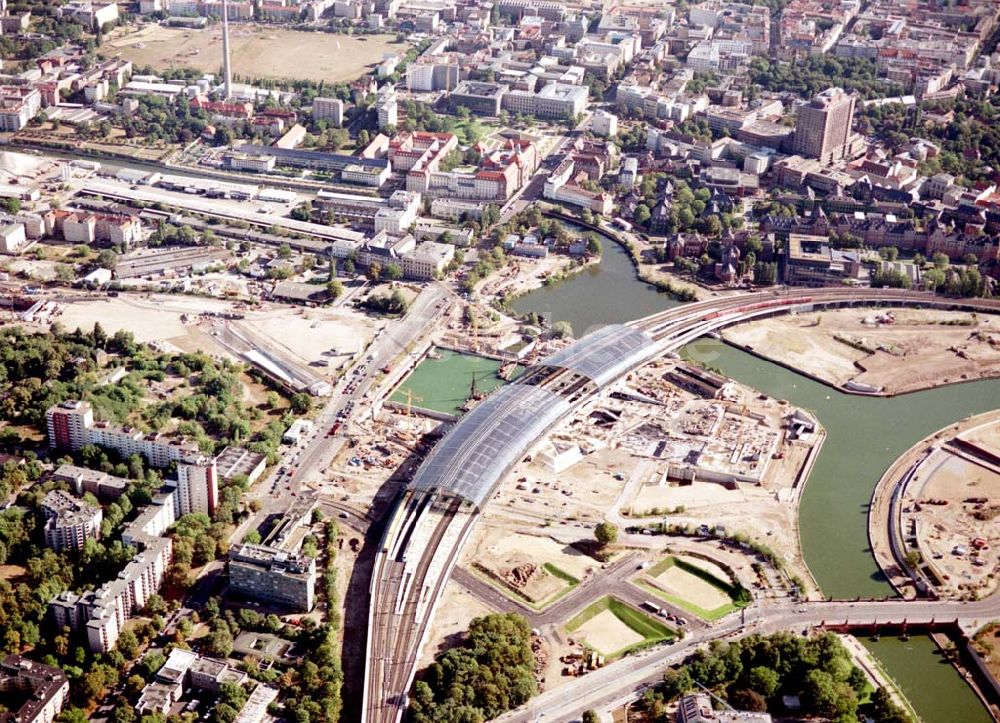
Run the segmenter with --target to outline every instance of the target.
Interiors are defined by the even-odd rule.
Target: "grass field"
[[[581,632],[586,642],[610,659],[618,658],[626,654],[676,637],[676,632],[668,626],[613,597],[606,596],[591,604],[568,622],[565,627],[567,633]],[[632,635],[616,635],[621,646],[613,650],[607,650],[602,647],[616,647],[614,627],[616,623],[625,626]],[[599,635],[602,648],[594,645],[592,639]],[[600,623],[600,631],[588,626],[592,621]],[[609,620],[609,614],[616,620]]]
[[[704,569],[685,560],[671,556],[662,560],[647,571],[645,576],[636,583],[639,587],[708,621],[716,620],[748,604],[750,595],[738,584],[720,579]]]
[[[319,32],[306,32],[247,24],[234,24],[229,31],[234,75],[243,78],[301,79],[333,83],[353,80],[366,73],[381,61],[383,53],[404,54],[409,46],[405,43],[396,43],[393,35],[352,36]],[[136,32],[115,36],[103,43],[100,54],[106,57],[120,55],[138,66],[150,65],[159,69],[182,67],[194,68],[209,73],[219,73],[222,63],[221,25],[196,30],[150,25]]]

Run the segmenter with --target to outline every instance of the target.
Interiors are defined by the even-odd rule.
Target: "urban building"
[[[314,559],[269,546],[248,544],[234,546],[230,551],[228,567],[230,588],[232,592],[256,599],[298,610],[309,611],[314,607],[314,589],[316,577],[316,568]]]
[[[36,662],[19,655],[7,655],[0,663],[0,690],[6,695],[23,699],[23,703],[14,710],[10,710],[0,715],[0,719],[8,720],[12,723],[52,723],[58,717],[69,697],[69,684],[67,676],[61,669]]]
[[[398,106],[397,97],[395,89],[392,85],[386,85],[381,88],[378,93],[376,99],[376,107],[379,129],[383,129],[396,126],[398,122]]]
[[[808,236],[796,234],[789,234],[783,256],[784,278],[785,283],[791,286],[802,286],[819,287],[833,285],[842,285],[846,281],[859,279],[862,267],[860,253],[830,248],[825,237]]]
[[[510,91],[503,96],[502,107],[512,114],[530,115],[540,119],[567,119],[581,114],[585,111],[589,97],[588,87],[555,83],[550,83],[542,88],[537,94],[527,91]]]
[[[62,490],[52,490],[46,494],[42,504],[42,511],[45,518],[44,537],[46,546],[57,551],[67,549],[78,550],[82,549],[87,539],[99,539],[103,513],[101,507],[89,504]]]
[[[218,496],[217,467],[214,459],[203,457],[187,459],[177,465],[178,483],[176,489],[176,508],[178,517],[193,513],[213,514],[217,506]]]
[[[824,163],[843,158],[848,150],[855,107],[855,98],[839,88],[829,88],[816,96],[808,103],[800,107],[793,137],[793,152],[809,158],[815,158]]]
[[[410,253],[403,255],[402,260],[402,267],[405,277],[421,280],[428,280],[438,277],[444,270],[454,257],[455,247],[451,244],[428,241],[417,245]]]
[[[0,89],[0,132],[15,132],[24,128],[30,120],[37,115],[41,107],[41,93],[36,89],[29,86],[18,86],[2,85]]]
[[[16,254],[21,252],[27,243],[27,239],[25,225],[21,223],[10,223],[0,226],[0,253],[9,254]]]
[[[618,134],[618,116],[603,110],[596,110],[593,115],[591,128],[594,134],[603,137],[612,137]]]
[[[338,127],[342,126],[343,122],[344,104],[340,99],[334,98],[317,97],[313,99],[312,111],[314,121],[326,121]]]
[[[497,116],[501,110],[503,98],[509,90],[509,86],[504,84],[470,81],[462,81],[449,95],[448,100],[450,108],[454,111],[461,107],[467,107],[472,114],[488,116]]]

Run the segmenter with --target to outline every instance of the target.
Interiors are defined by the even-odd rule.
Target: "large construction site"
[[[1000,538],[1000,415],[992,413],[962,423],[958,432],[950,431],[919,452],[919,456],[901,479],[897,493],[893,497],[891,512],[901,551],[930,587],[940,596],[976,599],[986,597],[995,591],[1000,567],[996,553]]]
[[[722,332],[725,340],[848,391],[890,395],[933,387],[946,383],[1000,376],[1000,330],[990,315],[933,309],[886,309],[858,308],[790,315],[734,326]]]

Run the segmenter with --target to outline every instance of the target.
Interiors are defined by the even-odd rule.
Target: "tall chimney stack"
[[[223,20],[222,18],[223,30],[224,76],[224,100],[227,101],[231,99],[231,84],[232,82],[230,56],[228,16],[228,7],[227,0],[222,0],[222,4]]]

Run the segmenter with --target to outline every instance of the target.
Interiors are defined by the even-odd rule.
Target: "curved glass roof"
[[[590,334],[550,356],[541,363],[549,366],[562,367],[586,376],[601,388],[636,364],[653,355],[659,349],[654,340],[642,331],[623,325],[608,325]]]
[[[499,482],[550,426],[571,411],[572,405],[563,397],[543,387],[514,383],[496,391],[459,420],[434,448],[418,469],[410,483],[411,488],[419,490],[439,489],[466,498],[481,509]],[[659,346],[645,333],[623,325],[612,325],[600,329],[540,362],[541,366],[560,367],[580,374],[603,386],[631,368],[654,355]]]
[[[494,488],[546,429],[571,410],[571,406],[565,399],[542,388],[520,384],[512,384],[496,391],[463,417],[434,448],[418,469],[411,482],[411,487],[420,490],[441,489],[468,499],[481,509],[492,493]]]

